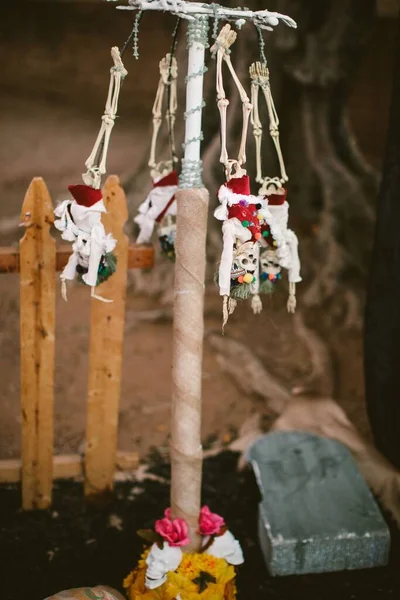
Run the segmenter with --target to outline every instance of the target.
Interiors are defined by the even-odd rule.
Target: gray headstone
[[[390,545],[390,536],[388,528],[369,488],[361,475],[355,462],[349,451],[337,442],[316,436],[298,432],[273,432],[256,441],[248,451],[248,459],[252,466],[263,498],[259,508],[259,539],[268,569],[272,575],[287,575],[325,572],[383,566],[387,564]]]

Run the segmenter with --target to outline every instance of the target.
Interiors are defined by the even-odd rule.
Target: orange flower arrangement
[[[201,509],[199,521],[199,532],[203,540],[201,552],[184,554],[180,548],[189,543],[187,522],[183,519],[173,519],[170,509],[165,510],[163,519],[156,521],[154,530],[142,530],[138,533],[149,542],[153,542],[152,546],[144,551],[136,568],[125,578],[123,585],[129,600],[232,600],[236,599],[235,572],[234,566],[243,563],[243,555],[239,543],[227,529],[223,518],[213,513],[206,506]]]
[[[176,572],[168,572],[167,581],[156,589],[150,590],[145,587],[146,559],[150,550],[146,550],[143,554],[136,569],[126,577],[123,584],[129,600],[175,600],[179,598],[183,600],[232,600],[236,599],[235,574],[235,569],[224,560],[205,553],[195,554],[185,554]]]

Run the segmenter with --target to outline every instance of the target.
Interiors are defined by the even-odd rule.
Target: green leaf
[[[143,539],[147,542],[151,544],[157,543],[158,545],[163,544],[164,541],[162,537],[157,533],[150,529],[142,529],[137,531],[137,535]]]
[[[206,590],[208,586],[209,583],[216,583],[216,578],[212,575],[207,572],[201,571],[200,572],[200,576],[192,580],[195,584],[199,585],[199,592],[200,594]]]

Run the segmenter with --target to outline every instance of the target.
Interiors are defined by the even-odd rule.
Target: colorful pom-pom
[[[277,279],[280,280],[281,278],[281,273],[278,273],[277,275]]]
[[[253,282],[253,275],[249,274],[251,273],[246,273],[243,277],[244,282],[249,284]]]
[[[262,237],[266,237],[265,238],[269,236],[269,231],[265,230],[267,231],[264,231],[262,235],[264,236]]]
[[[238,277],[238,281],[239,283],[243,283],[244,281],[244,276],[242,275]]]
[[[261,238],[261,233],[258,232],[254,234],[254,238],[257,240]]]
[[[264,272],[261,274],[261,278],[264,282],[268,277],[268,274]]]
[[[249,222],[248,220],[244,220],[242,223],[243,227],[248,227],[250,223]]]
[[[259,213],[257,216],[257,219],[260,221],[262,221],[264,217],[263,216],[263,215]]]
[[[268,279],[272,281],[273,280],[275,279],[275,275],[271,274],[269,274],[268,277]]]

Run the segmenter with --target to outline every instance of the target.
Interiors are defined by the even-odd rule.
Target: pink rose
[[[216,514],[211,512],[208,506],[203,506],[200,512],[199,533],[204,536],[209,536],[214,535],[219,533],[221,529],[225,524],[224,519],[220,516]]]
[[[156,521],[155,526],[155,531],[167,541],[171,547],[184,546],[189,544],[190,540],[188,537],[188,527],[184,519],[179,518],[171,520],[171,512],[168,508],[165,513],[165,518]]]

